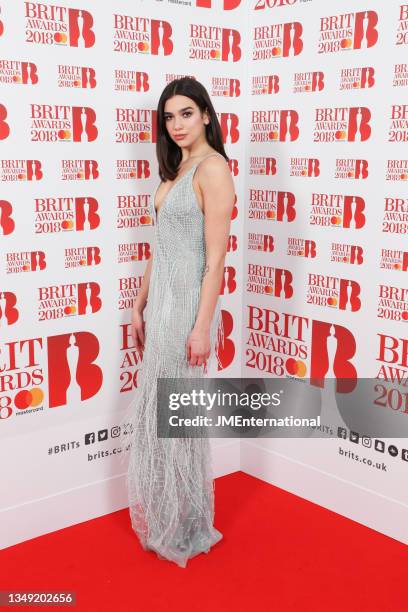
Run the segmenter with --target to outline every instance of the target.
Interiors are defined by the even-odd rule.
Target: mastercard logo
[[[59,130],[58,133],[58,138],[61,140],[69,140],[71,137],[71,131],[69,130]]]
[[[140,218],[140,224],[142,225],[146,225],[151,224],[152,218],[151,216],[147,215],[142,215]]]
[[[296,360],[293,358],[288,358],[285,363],[286,370],[290,375],[297,376],[302,378],[306,375],[307,367],[305,363],[301,360]]]
[[[67,42],[67,34],[58,32],[54,34],[54,41],[58,44],[66,44]]]
[[[73,220],[68,219],[63,221],[62,220],[61,226],[63,230],[69,231],[73,229],[74,228],[74,224]]]
[[[44,398],[44,394],[41,388],[37,387],[28,390],[22,390],[17,393],[14,399],[14,403],[16,408],[20,410],[26,409],[30,407],[36,407],[42,404]]]
[[[75,314],[76,314],[77,311],[76,306],[66,306],[64,309],[64,314],[67,316],[71,316]]]
[[[352,46],[352,39],[348,38],[342,40],[341,41],[340,45],[342,49],[350,49]]]

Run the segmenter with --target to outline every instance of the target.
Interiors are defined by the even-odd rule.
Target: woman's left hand
[[[199,330],[193,329],[190,333],[187,340],[187,360],[191,366],[200,366],[204,364],[206,360],[210,355],[210,335],[209,331]]]

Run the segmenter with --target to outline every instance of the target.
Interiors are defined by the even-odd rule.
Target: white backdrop
[[[331,439],[253,440],[241,443],[241,469],[407,543],[406,525],[408,494],[405,484],[408,470],[407,403],[408,342],[407,237],[408,222],[407,173],[408,112],[407,83],[408,5],[395,1],[385,3],[356,0],[339,1],[259,0],[251,14],[247,87],[250,97],[250,135],[245,206],[245,302],[243,318],[243,376],[291,376],[298,383],[300,404],[307,401],[309,378],[321,392],[322,437]],[[334,385],[342,377],[357,388],[351,410],[344,411],[347,395],[334,397]],[[296,404],[282,403],[287,411],[296,415]]]
[[[243,7],[223,12],[222,6],[185,6],[181,4],[124,0],[114,3],[64,1],[58,4],[0,0],[2,97],[1,101],[1,251],[0,320],[1,338],[0,463],[9,470],[2,470],[1,503],[1,547],[127,506],[123,463],[119,459],[118,424],[136,386],[140,360],[130,340],[131,307],[142,279],[154,230],[150,215],[152,195],[159,182],[155,152],[155,114],[158,98],[167,82],[182,75],[193,75],[208,88],[221,123],[239,200],[243,200],[243,173],[244,151],[238,138],[236,122],[244,107],[238,88],[243,69],[239,31],[247,18]],[[233,287],[232,279],[241,277],[243,211],[232,220],[230,248],[226,264],[226,283],[221,300],[226,324],[230,331],[226,350],[220,356],[227,374],[240,376],[241,286]],[[239,440],[214,440],[214,469],[217,476],[239,469]]]
[[[129,326],[132,301],[141,282],[153,231],[148,210],[158,181],[154,147],[154,112],[159,94],[169,80],[187,74],[196,76],[208,89],[220,119],[237,193],[222,298],[227,338],[221,356],[224,367],[215,376],[291,376],[307,389],[309,376],[322,387],[323,407],[333,404],[333,378],[406,378],[408,345],[403,325],[407,320],[406,287],[407,158],[406,55],[408,8],[395,0],[383,8],[376,2],[335,2],[284,0],[152,2],[121,0],[111,7],[85,0],[55,4],[0,0],[0,61],[1,233],[0,340],[1,362],[0,412],[2,479],[2,547],[126,506],[124,466],[118,453],[117,424],[137,382],[138,358],[132,349]],[[378,440],[357,421],[330,423],[332,440],[214,440],[214,465],[217,476],[241,469],[406,542],[405,520],[408,500],[403,484],[407,463],[406,439]],[[371,410],[404,425],[407,414],[393,404],[392,383],[383,380],[389,399],[384,407]],[[267,316],[278,327],[267,329]],[[335,438],[340,425],[342,439]]]

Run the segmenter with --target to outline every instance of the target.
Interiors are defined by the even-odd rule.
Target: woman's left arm
[[[191,365],[201,366],[210,355],[210,328],[224,273],[224,265],[230,229],[231,217],[235,199],[235,190],[230,170],[226,161],[217,157],[210,157],[200,165],[198,177],[199,186],[203,197],[204,226],[206,253],[206,263],[201,287],[200,300],[196,320],[187,342],[187,359]]]

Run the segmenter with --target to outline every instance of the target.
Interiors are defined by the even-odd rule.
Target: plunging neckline
[[[157,218],[159,213],[171,191],[175,188],[178,183],[182,181],[185,177],[197,164],[197,161],[192,167],[183,174],[183,176],[173,183],[173,184],[167,192],[163,198],[161,206],[156,210],[155,204],[156,196],[158,189],[162,183],[161,181],[156,189],[154,196],[153,208],[154,208],[156,218]]]
[[[182,177],[175,181],[166,194],[163,199],[160,208],[156,211],[155,203],[157,192],[159,188],[163,181],[160,182],[155,191],[153,199],[153,207],[155,215],[155,219],[157,220],[160,211],[164,205],[165,202],[170,193],[176,186],[180,182],[199,164],[207,158],[213,155],[219,155],[223,157],[219,152],[215,151],[209,154],[194,164],[191,168],[184,173]],[[198,200],[195,192],[193,189],[197,202]],[[203,211],[199,208],[200,211],[203,215]]]

